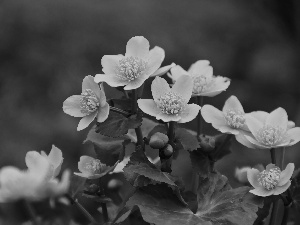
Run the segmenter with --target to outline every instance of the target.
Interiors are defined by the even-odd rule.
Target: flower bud
[[[168,136],[162,133],[158,132],[157,132],[151,136],[149,143],[150,147],[154,148],[155,149],[159,149],[163,148],[167,144],[169,140]]]
[[[202,134],[198,137],[200,138],[200,145],[202,150],[206,152],[209,152],[214,150],[215,148],[215,137],[207,135]]]
[[[252,169],[250,168],[252,167],[244,167],[240,168],[236,168],[235,171],[235,177],[239,182],[244,184],[248,183],[247,175],[247,171]]]
[[[109,181],[107,185],[108,189],[113,190],[118,190],[123,184],[123,182],[117,179],[113,179]]]
[[[167,145],[163,148],[163,153],[166,157],[170,157],[173,153],[173,147],[169,144]]]

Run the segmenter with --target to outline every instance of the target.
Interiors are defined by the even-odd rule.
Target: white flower
[[[213,76],[213,68],[209,65],[209,61],[205,60],[199,60],[190,66],[188,72],[178,65],[172,68],[171,69],[168,75],[173,81],[174,84],[178,78],[182,76],[182,75],[186,75],[190,76],[193,80],[193,87],[192,96],[204,96],[213,97],[222,92],[226,90],[230,84],[230,79],[225,77],[219,76]]]
[[[59,155],[58,150],[60,150],[54,147],[49,155],[49,156],[42,155],[37,152],[33,151],[27,153],[25,160],[28,170],[23,171],[17,168],[12,166],[8,166],[4,167],[0,170],[0,202],[8,202],[15,201],[21,199],[26,199],[30,201],[36,201],[41,200],[45,198],[54,197],[61,195],[67,192],[69,187],[70,181],[70,172],[66,170],[63,174],[60,183],[55,177],[59,171],[61,163]]]
[[[82,130],[89,126],[89,125],[97,116],[97,122],[104,122],[107,118],[109,114],[109,106],[106,100],[105,92],[99,88],[98,84],[94,82],[94,78],[89,75],[84,78],[82,84],[82,91],[81,95],[75,95],[71,96],[64,101],[63,106],[63,110],[65,113],[74,117],[84,117],[80,121],[78,125],[77,130]]]
[[[160,68],[161,64],[165,57],[165,53],[163,49],[159,47],[155,47],[149,51],[149,41],[145,38],[141,36],[137,36],[130,39],[127,44],[126,48],[126,52],[125,56],[121,54],[117,55],[107,55],[103,56],[101,62],[103,69],[104,74],[97,74],[95,77],[95,82],[105,82],[109,85],[113,87],[124,86],[124,90],[130,90],[139,88],[144,82],[147,79],[151,76],[161,75],[167,72],[174,64]]]

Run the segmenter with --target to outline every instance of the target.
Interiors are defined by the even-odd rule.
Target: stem
[[[161,170],[162,172],[166,172],[171,173],[172,171],[171,166],[172,168],[172,163],[173,155],[169,156],[166,156],[163,149],[160,149],[159,156],[160,156],[161,164]],[[169,145],[171,145],[174,151],[174,147],[175,129],[175,122],[173,121],[171,121],[169,122],[168,131]]]
[[[108,222],[108,214],[107,207],[106,203],[101,203],[103,218],[103,219],[105,223]]]
[[[127,112],[118,108],[110,106],[110,110],[114,111],[115,112],[122,114],[125,116],[129,116],[131,114]]]
[[[71,204],[75,204],[77,207],[82,213],[91,223],[96,223],[94,224],[98,223],[96,221],[90,213],[79,203],[77,199],[74,200],[69,194],[66,194],[66,196],[71,202]]]
[[[200,112],[197,116],[197,138],[199,138],[200,133],[201,135],[202,129],[202,120],[203,120]],[[202,107],[203,106],[203,102],[204,98],[203,96],[197,96],[196,99],[196,103]]]
[[[136,129],[135,127],[135,131],[137,138],[137,145],[138,145],[142,146],[143,150],[145,150],[144,145],[143,136],[142,132],[141,127],[137,127]],[[132,92],[132,114],[136,114],[138,110],[137,103],[137,90],[133,89]]]
[[[29,202],[26,200],[24,200],[24,203],[30,217],[33,224],[34,225],[39,225],[39,224],[36,213],[30,202]]]
[[[175,136],[175,123],[174,121],[170,121],[169,124],[168,133],[168,137],[170,142],[173,143]]]
[[[275,164],[275,166],[277,161],[276,158],[275,149],[273,148],[270,149],[271,157],[272,164]]]
[[[284,212],[282,220],[281,225],[286,225],[288,221],[289,211],[290,207],[289,206],[285,206],[284,208]]]
[[[279,150],[279,158],[278,156],[279,160],[278,160],[280,164],[279,166],[282,171],[284,168],[285,153],[285,147],[283,147],[283,148]]]
[[[273,206],[271,216],[269,225],[275,225],[277,221],[277,217],[280,204],[279,206],[279,201],[278,199],[273,202]]]
[[[126,98],[128,99],[129,98],[128,94],[126,90],[123,90],[123,92]]]

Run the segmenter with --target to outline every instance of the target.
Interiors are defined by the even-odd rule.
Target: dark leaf
[[[195,151],[189,152],[192,166],[193,170],[202,178],[206,178],[209,175],[211,166],[210,164],[211,162],[208,157],[206,153],[203,152],[198,150],[199,151]]]
[[[212,160],[216,161],[221,159],[225,156],[231,153],[231,149],[230,151],[231,145],[231,140],[233,136],[234,135],[228,134],[222,134],[214,136],[215,142],[215,146],[214,150],[209,153],[210,156]]]
[[[273,196],[275,195],[266,197],[263,199],[264,203],[263,207],[258,209],[257,214],[258,217],[257,218],[254,223],[254,225],[264,225],[264,221],[268,216],[270,213],[271,206],[273,202],[277,199],[278,199],[278,196]]]
[[[123,136],[124,135],[128,132],[128,129],[132,129],[136,128],[140,126],[142,122],[142,118],[140,116],[134,115],[133,115],[128,118],[118,113],[114,112],[111,111],[108,117],[105,121],[101,123],[97,123],[96,132],[109,137],[114,137],[114,138]]]
[[[215,173],[211,173],[209,177],[201,181],[197,193],[198,205],[198,209],[196,215],[204,220],[211,221],[213,225],[219,225],[223,224],[230,225],[252,225],[257,217],[256,213],[259,207],[263,207],[263,198],[255,196],[249,193],[250,187],[241,187],[234,189],[231,188],[226,177],[222,175]]]
[[[167,126],[162,124],[158,124],[160,125],[156,125],[148,134],[147,138],[150,139],[152,135],[158,132],[165,134],[167,134],[168,130]]]
[[[119,223],[123,221],[134,211],[139,209],[143,218],[147,222],[159,225],[211,225],[211,223],[203,220],[199,217],[195,216],[193,212],[187,207],[182,204],[166,184],[161,184],[159,185],[149,185],[137,190],[133,195],[126,203],[125,207],[121,211],[117,217],[116,223]]]
[[[181,145],[184,150],[191,151],[195,150],[200,147],[197,137],[189,132],[187,129],[183,128],[177,128],[175,131],[175,144],[177,145]]]
[[[73,175],[71,178],[71,180],[69,192],[70,196],[72,196],[72,198],[75,198],[78,194],[82,192],[84,188],[86,180],[87,179],[79,176]]]
[[[130,111],[131,109],[131,99],[127,99],[127,98],[125,99],[110,99],[111,104],[112,106],[126,111]]]

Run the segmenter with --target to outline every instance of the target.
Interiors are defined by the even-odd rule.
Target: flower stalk
[[[201,135],[202,129],[202,115],[199,113],[197,116],[197,138],[199,138],[200,133]],[[202,107],[203,105],[204,97],[202,96],[197,96],[196,99],[196,103]]]
[[[136,114],[138,110],[137,99],[138,98],[137,94],[137,90],[135,89],[133,89],[132,92],[132,114]],[[143,136],[142,132],[141,127],[137,127],[136,129],[135,127],[135,131],[137,138],[137,145],[142,146],[143,150],[145,149],[144,146]]]
[[[36,212],[35,211],[30,202],[26,200],[24,200],[24,204],[27,210],[33,224],[34,225],[38,225],[40,224],[37,218]]]

